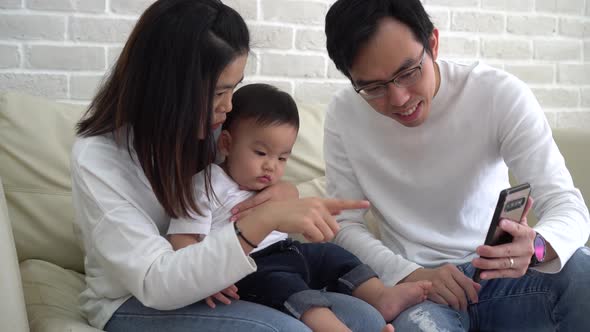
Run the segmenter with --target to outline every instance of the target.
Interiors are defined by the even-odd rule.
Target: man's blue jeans
[[[447,306],[428,301],[410,308],[400,314],[393,323],[397,331],[556,331],[590,331],[590,249],[586,247],[579,248],[558,274],[547,274],[529,270],[526,275],[518,279],[495,279],[482,282],[478,303],[469,305],[468,312],[459,312]],[[474,269],[469,262],[457,267],[470,277],[474,274]]]

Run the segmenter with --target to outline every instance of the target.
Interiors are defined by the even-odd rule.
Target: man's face
[[[407,26],[396,20],[389,18],[382,19],[374,36],[357,53],[350,70],[350,75],[356,88],[360,88],[378,83],[384,83],[395,77],[401,77],[422,63],[421,76],[415,82],[408,86],[400,87],[392,83],[386,85],[386,90],[383,96],[372,99],[365,99],[369,105],[379,113],[395,120],[406,127],[416,127],[422,124],[428,117],[433,98],[438,88],[440,80],[435,61],[438,50],[438,30],[434,30],[430,40],[430,46],[432,50],[432,56],[427,53],[422,57],[424,50],[423,45],[417,41],[412,32]]]
[[[224,129],[219,140],[220,151],[226,156],[225,170],[242,189],[259,191],[278,182],[284,174],[284,170],[297,136],[297,128],[289,124],[268,125],[264,126],[256,124],[255,120],[245,120],[232,126],[230,131]]]

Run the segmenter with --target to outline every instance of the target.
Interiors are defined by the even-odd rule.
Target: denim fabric
[[[180,309],[167,311],[162,311],[145,307],[135,298],[131,298],[119,308],[105,327],[105,331],[122,332],[174,332],[189,331],[210,332],[225,331],[280,332],[307,332],[312,331],[300,321],[275,309],[245,301],[233,301],[229,306],[218,303],[215,309],[210,308],[202,301]],[[339,319],[353,331],[379,331],[384,327],[385,323],[379,312],[362,300],[342,294],[326,292],[322,294],[332,303],[332,310]]]
[[[382,315],[373,307],[366,302],[360,299],[344,294],[329,292],[324,292],[324,294],[332,304],[331,310],[337,317],[341,321],[351,330],[354,332],[362,332],[381,331],[385,325],[385,322]]]
[[[375,277],[379,277],[376,273],[372,268],[365,264],[358,266],[338,279],[340,285],[339,289],[341,293],[350,294],[360,285],[365,282],[369,279]]]
[[[441,332],[468,331],[469,327],[469,316],[467,312],[457,311],[446,305],[438,304],[427,300],[404,311],[397,316],[392,323],[397,331],[406,331],[410,332],[417,331],[437,331]]]
[[[133,296],[119,308],[104,327],[105,331],[122,332],[160,332],[193,331],[206,332],[229,331],[274,332],[282,331],[295,332],[312,331],[300,321],[277,310],[257,304],[240,300],[234,301],[229,305],[217,303],[216,308],[211,308],[202,301],[176,310],[164,311],[145,307]]]
[[[561,271],[555,274],[547,274],[529,270],[523,277],[516,279],[496,279],[483,281],[478,303],[469,305],[468,312],[458,312],[448,307],[427,301],[406,310],[395,319],[393,323],[397,330],[404,331],[559,331],[587,331],[590,327],[590,277],[590,249],[583,247],[578,249]],[[466,275],[471,277],[476,269],[468,262],[457,267]]]
[[[284,306],[286,310],[296,318],[301,320],[301,316],[308,310],[313,307],[324,307],[331,308],[332,306],[331,302],[324,296],[320,290],[316,290],[308,289],[293,294],[284,302]]]
[[[258,267],[256,272],[249,275],[237,283],[238,291],[242,299],[266,305],[286,312],[298,318],[307,310],[312,307],[330,307],[331,303],[327,301],[320,290],[343,293],[349,295],[358,285],[371,278],[376,276],[375,272],[346,250],[332,243],[301,243],[287,239],[262,250],[251,255]]]

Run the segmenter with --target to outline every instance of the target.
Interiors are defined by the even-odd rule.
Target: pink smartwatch
[[[531,261],[530,266],[536,266],[544,262],[546,253],[546,242],[544,238],[538,233],[537,232],[534,241],[534,253],[531,258]]]

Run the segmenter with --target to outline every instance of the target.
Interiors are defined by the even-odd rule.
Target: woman
[[[183,330],[214,331],[226,330],[271,331],[308,331],[301,322],[276,310],[239,300],[211,308],[202,300],[214,298],[225,303],[237,295],[231,292],[232,284],[257,269],[247,255],[253,249],[248,243],[258,243],[273,230],[303,234],[312,241],[330,240],[338,228],[332,216],[344,209],[367,207],[367,202],[312,199],[298,199],[296,189],[290,184],[282,183],[269,188],[244,206],[256,206],[240,212],[239,233],[230,225],[199,243],[175,252],[164,237],[171,217],[180,217],[199,212],[195,204],[191,178],[215,158],[214,131],[225,121],[225,114],[230,111],[233,90],[242,79],[249,49],[249,37],[246,25],[237,12],[215,0],[162,0],[154,3],[142,16],[130,36],[112,72],[91,104],[87,113],[77,126],[78,138],[72,150],[72,182],[77,229],[86,252],[85,266],[87,287],[81,295],[82,309],[93,326],[113,331]],[[352,330],[379,330],[384,324],[378,313],[366,303],[338,294],[330,294],[334,299],[334,311]]]

